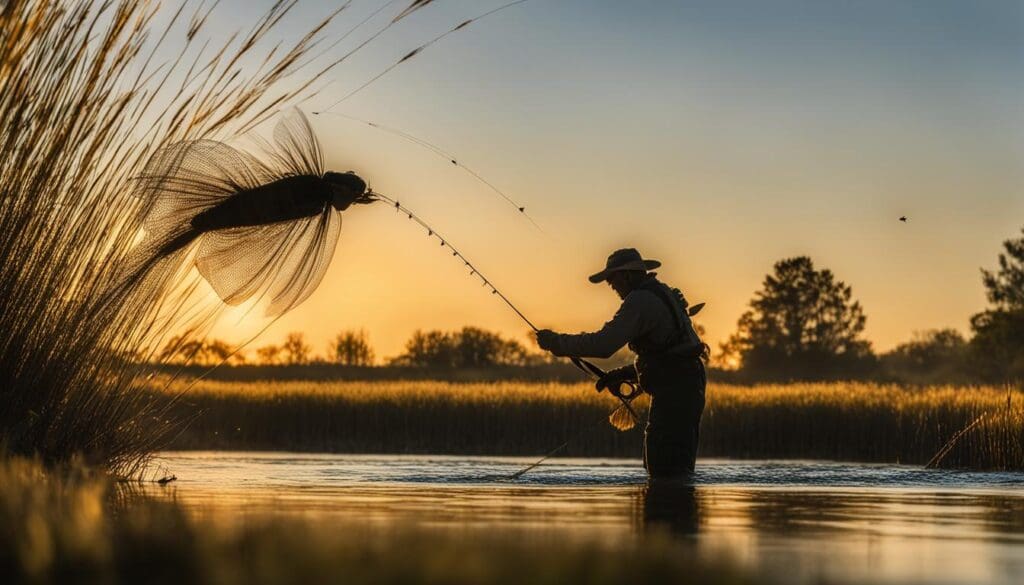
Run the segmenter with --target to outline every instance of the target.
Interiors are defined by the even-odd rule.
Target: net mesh
[[[331,260],[341,227],[341,216],[326,200],[306,217],[274,221],[277,210],[291,209],[281,202],[323,198],[320,193],[291,192],[304,185],[317,185],[317,181],[279,181],[291,177],[320,178],[323,174],[323,156],[306,116],[296,109],[285,114],[274,129],[272,144],[262,141],[255,155],[211,139],[174,143],[155,154],[137,179],[136,192],[149,205],[144,225],[145,237],[125,272],[137,288],[143,280],[165,279],[182,264],[193,261],[199,272],[226,304],[237,305],[252,300],[268,302],[266,314],[273,317],[293,308],[309,296],[322,279]],[[199,228],[193,220],[205,212],[218,217],[220,229]],[[261,225],[247,225],[246,217],[267,218]],[[232,226],[231,210],[244,210],[238,217]],[[259,188],[262,194],[256,198],[250,195]],[[245,209],[255,205],[266,209]]]
[[[613,427],[620,431],[626,431],[635,427],[636,421],[632,413],[624,406],[620,406],[610,414],[608,420]]]
[[[223,301],[230,305],[238,305],[250,300],[267,303],[266,315],[275,316],[296,306],[308,297],[320,283],[331,261],[341,226],[341,214],[328,207],[320,215],[305,219],[262,226],[237,228],[213,231],[203,235],[196,256],[196,266]]]

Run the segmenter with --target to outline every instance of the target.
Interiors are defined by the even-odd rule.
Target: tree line
[[[774,381],[870,379],[918,383],[964,382],[1001,382],[1024,379],[1024,229],[1020,238],[1005,240],[996,269],[980,271],[990,307],[971,317],[969,339],[953,328],[918,332],[909,340],[884,353],[876,353],[863,335],[867,319],[863,306],[854,297],[852,287],[836,277],[830,270],[816,267],[810,257],[800,256],[777,261],[737,322],[737,329],[714,353],[713,364],[738,381]],[[378,361],[365,331],[343,331],[331,340],[323,354],[316,354],[301,332],[289,333],[281,344],[260,346],[250,355],[216,339],[203,341],[172,339],[160,359],[165,363],[290,365],[333,364],[348,366],[395,366],[435,368],[484,368],[494,366],[527,366],[553,363],[550,355],[498,334],[472,326],[453,331],[414,331],[400,355]]]
[[[540,365],[552,361],[546,354],[529,349],[517,340],[506,338],[497,333],[469,326],[456,331],[415,331],[407,342],[403,353],[379,363],[365,331],[342,331],[331,340],[323,354],[317,354],[301,332],[288,333],[281,344],[271,344],[256,348],[252,353],[238,349],[221,340],[211,339],[200,341],[175,338],[168,343],[160,356],[163,363],[211,366],[220,364],[239,365],[295,365],[329,364],[366,367],[379,365],[394,366],[444,368]]]
[[[990,307],[970,319],[971,335],[968,339],[955,329],[940,329],[916,333],[913,338],[882,354],[876,354],[863,336],[866,320],[863,308],[853,297],[852,288],[838,279],[828,269],[816,269],[811,259],[805,256],[785,259],[776,263],[738,322],[737,330],[720,348],[718,362],[734,368],[741,378],[762,381],[851,379],[871,378],[904,382],[977,382],[1000,383],[1024,379],[1024,237],[1006,240],[995,270],[981,269],[981,277]]]

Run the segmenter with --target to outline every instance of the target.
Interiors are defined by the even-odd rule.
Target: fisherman
[[[539,346],[557,356],[608,358],[626,344],[636,355],[635,363],[609,372],[596,382],[598,392],[607,389],[618,397],[622,385],[628,382],[638,383],[641,389],[652,397],[644,441],[644,464],[651,478],[677,477],[694,471],[699,435],[699,426],[705,402],[706,375],[702,359],[706,359],[708,350],[693,327],[687,302],[680,291],[661,282],[651,270],[660,266],[660,262],[643,258],[635,248],[615,250],[608,258],[605,269],[589,277],[591,283],[607,282],[623,301],[613,318],[597,332],[564,335],[545,329],[536,333]]]

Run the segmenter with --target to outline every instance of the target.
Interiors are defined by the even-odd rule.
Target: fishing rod
[[[441,247],[448,247],[452,252],[453,257],[459,258],[470,271],[470,276],[478,278],[484,287],[488,288],[492,294],[497,296],[525,323],[536,333],[540,331],[526,315],[515,306],[507,296],[503,293],[465,256],[456,248],[441,234],[412,211],[395,199],[370,189],[369,193],[374,197],[388,203],[399,213],[403,214],[426,230],[428,237],[436,238],[440,243]],[[623,408],[627,411],[633,424],[640,423],[640,418],[631,405],[631,400],[639,394],[638,388],[631,382],[621,383],[630,387],[630,392],[624,393],[616,391],[611,393],[622,403],[612,414],[613,418],[616,412]],[[586,359],[575,356],[566,356],[578,369],[599,379],[605,376],[606,372],[596,365]],[[617,424],[613,421],[613,425],[620,430],[627,430],[634,425],[628,426]]]
[[[530,215],[526,213],[526,207],[517,202],[477,172],[461,162],[457,157],[434,144],[404,131],[368,120],[338,112],[322,111],[323,112],[311,112],[317,116],[326,114],[350,120],[393,135],[401,138],[423,148],[444,159],[465,172],[490,189],[514,207],[518,212],[522,214],[540,231],[544,231]]]

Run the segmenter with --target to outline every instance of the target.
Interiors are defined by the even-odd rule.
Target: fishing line
[[[519,478],[526,473],[539,466],[544,462],[568,446],[572,442],[578,439],[591,429],[591,426],[586,426],[571,436],[558,446],[549,451],[533,463],[514,473],[505,478],[505,481],[513,481]],[[618,411],[619,407],[617,408],[597,422],[600,424],[613,414]]]
[[[323,111],[329,111],[341,103],[360,92],[367,87],[403,63],[414,57],[427,48],[448,36],[468,26],[473,23],[496,13],[527,1],[529,0],[515,0],[469,19],[463,22],[414,49],[378,74],[333,103]]]
[[[543,233],[545,232],[530,215],[525,212],[525,207],[514,200],[478,173],[459,161],[457,157],[434,144],[409,133],[371,121],[338,112],[323,111],[321,112],[311,112],[315,115],[328,114],[363,124],[375,129],[400,137],[425,149],[444,159],[470,175],[493,191],[514,207],[522,214],[539,230]]]

